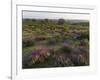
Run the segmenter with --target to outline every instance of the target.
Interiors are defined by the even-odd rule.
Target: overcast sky
[[[57,19],[61,18],[66,19],[72,19],[85,20],[89,20],[90,18],[89,14],[76,14],[62,13],[57,13],[45,12],[41,12],[27,11],[23,11],[23,18],[25,19],[26,18],[31,19],[35,18],[33,19],[47,19],[45,18],[52,19]]]

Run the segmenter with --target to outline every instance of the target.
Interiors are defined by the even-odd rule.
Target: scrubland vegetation
[[[22,64],[23,68],[27,69],[30,68],[41,68],[58,67],[63,67],[80,66],[88,66],[89,64],[89,22],[87,21],[79,21],[75,22],[70,20],[58,19],[23,19],[22,24]]]

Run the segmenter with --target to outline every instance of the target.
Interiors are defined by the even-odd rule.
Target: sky
[[[47,19],[45,18],[50,19],[60,19],[58,18],[68,19],[77,20],[75,19],[80,20],[89,20],[90,19],[90,15],[88,14],[77,14],[65,13],[61,13],[47,12],[43,12],[29,11],[23,11],[22,16],[23,14],[23,19],[27,18],[28,19]]]

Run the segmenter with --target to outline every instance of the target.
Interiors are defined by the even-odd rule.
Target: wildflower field
[[[75,21],[74,20],[56,19],[23,19],[22,22],[22,66],[24,69],[35,68],[41,68],[58,67],[65,67],[82,66],[88,66],[89,64],[89,21],[83,21],[79,20]]]

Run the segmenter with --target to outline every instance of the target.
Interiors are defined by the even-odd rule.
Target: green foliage
[[[58,42],[55,41],[57,40],[53,38],[49,38],[47,41],[47,45],[54,45]]]
[[[89,41],[89,32],[82,32],[80,36],[80,39],[88,39]]]
[[[61,25],[65,23],[65,20],[63,19],[59,19],[58,22],[59,25]]]
[[[66,46],[62,46],[59,50],[61,51],[59,52],[66,53],[71,53],[72,48],[68,45]]]
[[[87,60],[90,58],[86,56],[89,54],[89,22],[81,22],[75,23],[67,22],[66,20],[62,19],[57,19],[59,20],[53,19],[23,19],[22,22],[22,48],[23,64],[23,68],[37,68],[58,67],[75,66],[84,66],[89,65],[89,61]],[[34,57],[31,52],[35,52],[35,48],[36,50],[40,49],[38,53],[42,55],[38,56],[39,58],[40,59],[36,59],[38,57]],[[33,56],[36,60],[37,61],[33,62],[32,59],[32,58]],[[76,47],[84,47],[84,49],[79,49]],[[42,47],[38,47],[41,45],[42,45]],[[77,49],[76,50],[76,51],[73,50]],[[85,55],[85,56],[83,55],[84,53]]]
[[[31,39],[23,39],[23,42],[22,43],[23,47],[27,47],[35,45],[35,41]]]

